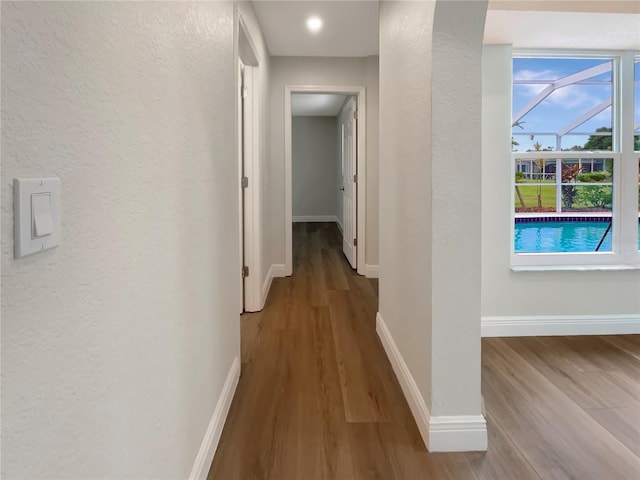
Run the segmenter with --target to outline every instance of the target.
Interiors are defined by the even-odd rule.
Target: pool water
[[[566,222],[542,222],[520,223],[515,224],[515,252],[522,253],[586,252],[594,252],[610,222],[582,222],[568,221]],[[611,242],[612,232],[609,231],[599,250],[601,252],[612,252]]]

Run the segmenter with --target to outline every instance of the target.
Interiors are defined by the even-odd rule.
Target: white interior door
[[[343,236],[343,251],[352,268],[356,268],[357,264],[357,190],[357,159],[356,155],[357,149],[357,126],[356,99],[352,98],[349,104],[343,149],[344,168],[343,185],[343,225],[344,229]]]
[[[255,67],[244,65],[243,70],[243,82],[241,94],[242,108],[242,153],[241,176],[242,196],[241,200],[242,208],[242,221],[243,242],[241,246],[242,251],[243,303],[244,311],[253,312],[261,309],[260,289],[257,248],[259,232],[255,225],[259,214],[254,204],[259,195],[259,183],[257,179],[259,175],[255,164],[256,154],[256,138],[258,125],[257,118],[255,79],[256,71]]]
[[[244,263],[244,190],[242,187],[242,179],[244,175],[244,144],[243,121],[243,99],[244,77],[244,64],[239,60],[238,63],[238,83],[237,87],[238,93],[237,95],[238,121],[237,129],[238,133],[238,184],[239,230],[239,270],[240,287],[239,312],[242,314],[244,310],[244,276],[242,275]]]

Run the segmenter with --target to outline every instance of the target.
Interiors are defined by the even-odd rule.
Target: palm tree
[[[525,202],[518,185],[516,185],[515,188],[516,193],[518,197],[522,208],[526,208]],[[523,122],[517,121],[512,124],[512,128],[515,127],[519,127],[517,128],[523,129],[522,123],[525,123]],[[519,144],[512,136],[511,142],[512,146],[512,150],[514,150],[514,147],[518,146]]]
[[[534,159],[534,163],[540,171],[542,176],[542,180],[544,180],[545,168],[545,162],[544,158]],[[542,185],[539,183],[536,187],[536,192],[538,208],[542,209],[542,201],[541,197],[542,191]],[[536,152],[542,150],[542,146],[537,140],[533,146]],[[529,139],[534,140],[534,135],[531,135]]]

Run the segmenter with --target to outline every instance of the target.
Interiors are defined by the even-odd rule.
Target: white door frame
[[[366,272],[365,262],[366,242],[365,228],[366,212],[366,99],[364,86],[343,86],[287,85],[285,89],[284,123],[285,149],[285,263],[286,275],[293,275],[292,221],[292,124],[291,95],[297,93],[311,93],[352,95],[356,97],[358,114],[357,165],[357,182],[356,186],[357,192],[357,273],[364,276]]]
[[[237,163],[237,174],[238,212],[238,221],[239,265],[238,267],[241,272],[244,264],[243,252],[244,232],[244,217],[243,190],[241,186],[241,178],[243,174],[243,163],[242,104],[241,93],[243,79],[242,78],[242,71],[244,67],[240,58],[237,58],[236,101],[236,117]],[[239,281],[239,313],[242,314],[244,310],[244,282],[241,274]]]
[[[262,308],[261,261],[261,252],[262,237],[260,215],[260,189],[261,185],[260,158],[260,107],[262,95],[259,78],[264,73],[260,67],[260,59],[244,19],[237,9],[238,23],[238,65],[244,64],[244,80],[247,93],[244,99],[247,115],[244,121],[244,141],[241,147],[242,137],[242,111],[238,111],[239,119],[238,129],[239,145],[239,185],[241,199],[240,208],[241,236],[239,240],[241,265],[249,267],[249,275],[241,281],[244,295],[243,310],[250,312],[258,311]],[[247,188],[242,188],[242,176],[247,177],[248,183]],[[240,109],[242,102],[238,102]]]

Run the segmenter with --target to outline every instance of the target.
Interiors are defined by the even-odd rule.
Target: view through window
[[[621,215],[620,180],[624,171],[629,172],[623,163],[624,155],[620,132],[631,131],[620,119],[620,91],[635,92],[634,149],[640,151],[638,82],[639,74],[637,57],[634,72],[634,86],[620,82],[620,59],[615,57],[563,57],[522,56],[513,59],[512,136],[514,237],[513,252],[517,254],[610,253],[616,250],[615,238],[621,231],[616,222],[631,221]]]

